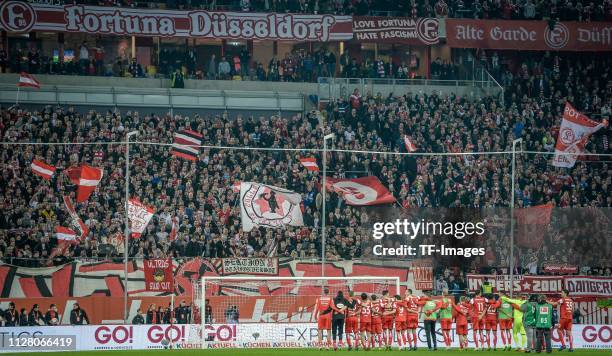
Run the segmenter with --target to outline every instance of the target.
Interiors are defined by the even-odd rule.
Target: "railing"
[[[417,93],[421,92],[428,93],[435,91],[439,93],[454,93],[458,95],[497,95],[504,90],[494,79],[489,73],[485,71],[479,77],[475,76],[473,80],[448,80],[426,79],[406,79],[384,78],[341,78],[319,77],[317,81],[318,83],[318,96],[320,104],[341,97],[346,98],[352,93],[354,89],[358,89],[362,94],[371,94],[375,95],[379,93],[384,96],[392,95],[400,95],[408,92]],[[473,92],[477,88],[480,92]]]
[[[284,93],[265,91],[204,90],[155,88],[99,87],[63,85],[52,86],[46,85],[38,90],[18,88],[13,84],[0,84],[0,102],[9,104],[20,103],[40,105],[81,105],[118,108],[125,107],[168,108],[171,113],[175,109],[219,109],[273,111],[304,111],[304,96],[299,93]]]

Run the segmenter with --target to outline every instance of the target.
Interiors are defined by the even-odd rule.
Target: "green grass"
[[[454,354],[460,356],[500,356],[523,355],[523,353],[516,351],[463,351],[455,350],[447,351],[441,348],[436,352],[430,352],[425,349],[421,349],[415,352],[392,350],[394,351],[336,351],[321,351],[314,349],[227,349],[213,350],[209,349],[207,350],[142,350],[120,351],[112,351],[104,350],[104,355],[108,355],[117,356],[121,355],[132,356],[140,355],[153,356],[168,356],[172,355],[183,356],[214,356],[218,355],[227,356],[300,356],[339,355],[369,355],[392,356],[407,355],[418,356],[445,355]],[[552,351],[556,354],[566,354],[569,356],[591,356],[600,355],[603,353],[612,354],[612,350],[582,350],[577,349],[572,353],[568,353],[567,350],[560,353],[556,350]],[[78,352],[48,353],[46,352],[41,354],[42,356],[59,355],[65,356],[69,355],[82,356],[98,356],[102,355],[102,351],[82,351]],[[25,355],[23,353],[15,355]],[[543,351],[542,355],[546,355]]]

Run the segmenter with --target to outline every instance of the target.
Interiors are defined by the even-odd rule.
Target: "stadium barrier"
[[[75,336],[77,351],[94,350],[134,350],[161,349],[172,347],[179,349],[188,349],[201,348],[199,333],[201,328],[196,324],[179,325],[158,324],[160,325],[111,325],[55,327],[9,327],[1,329],[2,342],[12,337],[39,337],[52,335]],[[204,334],[204,348],[297,348],[318,347],[316,323],[268,323],[262,324],[254,323],[252,324],[221,324],[207,325]],[[573,329],[574,347],[590,349],[612,349],[612,327],[608,325],[589,325],[575,325]],[[418,328],[419,347],[426,347],[426,339],[424,329]],[[553,347],[561,346],[558,332],[554,330],[552,334]],[[458,347],[458,339],[453,331],[451,335],[452,347]],[[437,332],[438,345],[443,345],[443,338],[440,328]],[[472,333],[468,331],[468,339],[471,343]],[[2,350],[6,350],[5,345],[2,345]]]

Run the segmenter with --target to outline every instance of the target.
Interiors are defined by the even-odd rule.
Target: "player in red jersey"
[[[561,337],[561,344],[560,351],[566,349],[565,340],[566,335],[568,340],[569,346],[569,351],[573,353],[573,345],[572,328],[573,324],[574,302],[569,296],[569,292],[567,289],[563,289],[561,293],[561,299],[555,302],[550,303],[555,306],[559,306],[560,311],[560,315],[558,329],[559,333]]]
[[[386,348],[390,349],[393,342],[393,328],[394,320],[393,305],[395,301],[394,298],[390,297],[387,289],[382,292],[381,305],[383,311],[382,320],[383,338]]]
[[[467,335],[468,329],[468,322],[467,318],[471,310],[471,306],[467,297],[461,296],[459,305],[453,304],[452,306],[456,313],[455,319],[456,325],[456,332],[459,337],[460,349],[467,349],[468,345]]]
[[[412,295],[412,289],[407,289],[405,294],[404,303],[405,303],[407,316],[406,321],[406,333],[409,349],[415,351],[417,350],[417,338],[416,329],[418,328],[419,314],[419,309],[422,304],[419,297]]]
[[[353,336],[354,340],[354,345],[355,349],[358,349],[359,343],[359,316],[360,300],[354,297],[354,292],[349,292],[349,296],[348,301],[351,303],[348,305],[346,323],[345,328],[345,332],[348,349],[351,350],[352,346],[350,337]]]
[[[393,313],[392,315],[395,319],[395,330],[398,343],[400,350],[405,350],[407,342],[406,334],[407,326],[407,317],[406,302],[402,300],[401,295],[396,295],[394,300],[392,304],[392,308],[389,312]],[[393,331],[391,327],[390,332]]]
[[[475,346],[475,350],[479,350],[479,340],[482,349],[484,350],[484,335],[483,331],[485,328],[485,322],[484,318],[486,311],[486,307],[488,303],[488,300],[482,296],[480,291],[476,291],[474,298],[472,298],[470,302],[472,307],[470,317],[472,325]]]
[[[383,332],[382,325],[382,319],[383,309],[381,301],[374,293],[371,297],[372,314],[371,325],[371,336],[373,339],[373,343],[371,346],[373,349],[377,340],[378,342],[379,349],[382,349],[384,342],[382,332]]]
[[[371,333],[372,311],[372,306],[366,293],[362,293],[361,296],[360,313],[359,311],[360,320],[360,324],[359,326],[361,334],[361,344],[364,349],[369,350],[372,345],[373,347],[373,337]]]
[[[498,309],[501,305],[501,300],[499,300],[499,296],[495,294],[495,299],[489,300],[486,309],[485,322],[486,332],[487,346],[490,351],[491,349],[491,333],[492,331],[493,346],[493,350],[496,350],[497,340],[498,319],[497,317],[498,313]]]
[[[329,350],[331,346],[331,332],[332,310],[331,303],[332,305],[332,299],[329,293],[329,289],[324,287],[323,291],[323,295],[318,298],[316,302],[317,321],[318,335],[318,340],[321,350],[323,346],[323,331],[327,329],[327,349]]]

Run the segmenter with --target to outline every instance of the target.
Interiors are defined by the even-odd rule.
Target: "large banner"
[[[437,18],[420,18],[416,19],[405,17],[353,17],[353,30],[356,40],[361,42],[398,43],[416,45],[430,45],[439,43],[439,23]]]
[[[612,278],[610,277],[573,276],[564,276],[565,289],[566,287],[572,297],[577,296],[602,297],[612,298]]]
[[[3,342],[11,335],[18,335],[22,337],[40,337],[56,335],[71,336],[75,337],[77,351],[94,350],[132,350],[163,349],[169,346],[179,349],[216,348],[318,348],[316,323],[254,323],[242,324],[214,324],[205,326],[202,333],[200,325],[191,324],[177,325],[118,325],[43,327],[9,327],[1,329],[4,335]],[[598,349],[612,349],[611,337],[612,327],[608,325],[574,325],[572,333],[575,348]],[[417,331],[418,347],[426,347],[426,337],[424,329],[420,326]],[[559,347],[561,338],[555,328],[552,333],[553,348]],[[458,338],[453,328],[450,335],[452,347],[458,347]],[[8,350],[8,344],[0,345],[1,352],[19,352],[19,350]],[[436,334],[438,344],[443,344],[443,336],[439,328]],[[468,332],[468,342],[472,345],[472,333]],[[204,345],[202,345],[200,334],[204,335]]]
[[[278,258],[222,258],[222,274],[225,275],[243,274],[254,275],[278,275]]]
[[[300,204],[302,199],[300,194],[292,191],[277,187],[254,182],[241,182],[240,189],[240,205],[242,228],[246,232],[250,231],[254,228],[261,226],[269,228],[280,228],[286,225],[297,226],[303,226],[303,218]]]
[[[168,258],[164,259],[150,259],[144,260],[143,267],[145,278],[145,288],[147,291],[164,292],[171,292],[173,289],[173,282],[172,259]]]
[[[559,294],[563,288],[563,277],[559,276],[529,276],[517,275],[513,276],[512,283],[509,275],[495,275],[467,274],[468,292],[472,292],[479,290],[486,277],[496,293],[509,293],[512,285],[514,293]]]
[[[545,21],[482,20],[462,19],[446,19],[446,41],[451,47],[466,48],[525,50],[583,51],[612,51],[612,23],[604,22],[556,22],[554,29]]]
[[[0,28],[12,32],[24,33],[33,30],[59,32],[73,32],[106,35],[123,35],[177,37],[190,37],[224,39],[312,41],[320,42],[348,40],[353,38],[351,16],[292,14],[229,12],[211,12],[202,10],[188,11],[180,11],[87,6],[76,5],[56,6],[29,3],[20,1],[5,1],[0,7]]]

